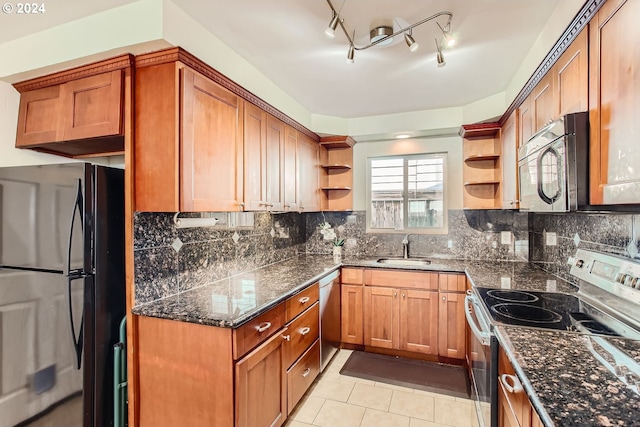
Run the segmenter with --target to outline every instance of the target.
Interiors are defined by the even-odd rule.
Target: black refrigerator
[[[0,347],[2,351],[2,370],[0,374],[0,419],[3,426],[28,426],[35,422],[50,425],[94,427],[113,426],[113,347],[119,340],[119,325],[125,314],[124,225],[124,170],[77,162],[53,165],[0,168],[1,215],[0,280]]]

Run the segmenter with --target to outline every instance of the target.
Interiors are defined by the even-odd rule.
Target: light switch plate
[[[511,244],[511,232],[509,231],[502,231],[501,234],[501,244],[507,245]]]
[[[557,236],[555,232],[546,232],[545,235],[545,242],[546,246],[556,246],[557,244]]]

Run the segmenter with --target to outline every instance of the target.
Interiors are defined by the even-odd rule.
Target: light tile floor
[[[454,397],[341,375],[339,371],[352,352],[344,349],[339,351],[325,371],[320,375],[290,416],[284,427],[310,427],[315,426],[330,427],[478,427],[474,405],[471,400]]]

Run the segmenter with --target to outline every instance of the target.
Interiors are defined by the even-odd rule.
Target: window
[[[369,232],[406,232],[432,234],[445,234],[447,230],[447,222],[445,198],[446,153],[404,156],[369,158],[367,226]]]

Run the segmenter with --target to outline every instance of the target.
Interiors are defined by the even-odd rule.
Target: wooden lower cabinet
[[[287,402],[286,381],[284,361],[284,341],[281,334],[276,334],[236,364],[235,371],[235,414],[237,427],[277,427],[283,424],[287,415]]]
[[[318,284],[317,283],[241,326],[235,329],[141,316],[136,318],[138,326],[136,353],[138,384],[137,415],[134,424],[140,427],[204,426],[229,427],[280,427],[320,372],[320,361]],[[286,312],[290,320],[285,324]]]
[[[438,324],[439,328],[438,339],[438,354],[445,357],[457,359],[465,359],[466,351],[466,333],[465,304],[465,294],[452,292],[439,292],[438,297],[439,302],[438,313]]]
[[[426,354],[437,354],[438,320],[438,311],[437,292],[409,289],[369,286],[364,289],[364,313],[365,317],[364,334],[364,344],[367,346],[410,351]]]
[[[499,354],[498,374],[500,375],[498,389],[498,427],[542,427],[542,424],[536,412],[533,408],[515,373],[515,372],[502,348]]]
[[[344,343],[359,345],[363,345],[364,341],[363,312],[363,285],[351,285],[341,284],[341,341]]]

